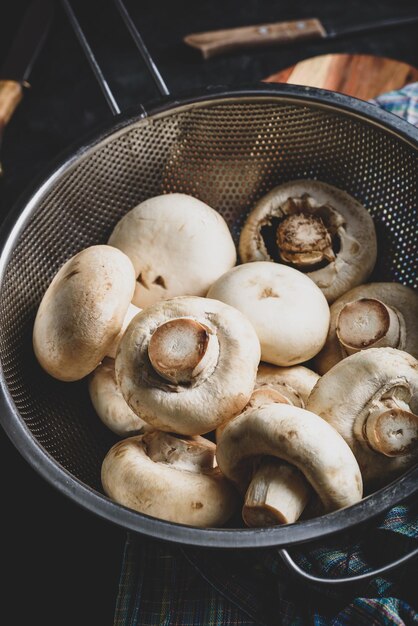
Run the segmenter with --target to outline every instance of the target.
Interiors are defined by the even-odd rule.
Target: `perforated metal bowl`
[[[418,130],[367,103],[328,92],[284,85],[275,87],[212,93],[195,98],[172,101],[120,118],[116,126],[109,128],[70,155],[33,194],[16,208],[3,235],[0,275],[0,302],[1,422],[23,456],[63,493],[94,512],[129,529],[161,538],[193,545],[224,547],[289,546],[351,527],[386,510],[417,490],[418,469],[413,469],[392,484],[351,507],[319,518],[271,529],[200,529],[164,522],[124,508],[104,497],[99,479],[102,460],[115,439],[97,417],[90,402],[86,382],[58,383],[42,371],[33,356],[31,336],[36,309],[53,275],[68,258],[89,245],[106,242],[116,222],[137,203],[155,194],[177,191],[194,195],[218,210],[226,218],[236,242],[244,218],[256,200],[274,186],[289,180],[309,178],[322,180],[347,191],[367,207],[375,221],[378,237],[378,262],[373,279],[398,282],[417,288],[417,198]]]

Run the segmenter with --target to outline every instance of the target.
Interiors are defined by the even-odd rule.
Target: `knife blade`
[[[284,22],[269,23],[228,29],[194,33],[185,36],[183,40],[186,44],[199,50],[205,59],[220,55],[227,52],[239,50],[243,48],[271,45],[281,45],[304,39],[308,40],[321,39],[335,39],[341,37],[380,30],[392,27],[401,26],[418,22],[418,15],[381,20],[371,23],[366,23],[348,26],[340,29],[326,28],[318,18],[309,18]]]
[[[52,0],[33,0],[26,11],[15,38],[3,64],[0,69],[0,143],[5,128],[22,98],[24,86],[28,86],[27,81],[35,61],[45,40],[52,20],[54,4]],[[0,176],[2,171],[0,162]]]

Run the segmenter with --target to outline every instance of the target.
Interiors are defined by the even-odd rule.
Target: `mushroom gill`
[[[280,208],[283,215],[270,219],[268,223],[260,229],[267,250],[272,259],[283,262],[302,271],[309,271],[323,267],[336,259],[336,252],[340,250],[339,228],[344,226],[344,218],[329,204],[320,204],[311,196],[305,193],[298,197],[289,197]]]
[[[376,235],[373,221],[366,208],[346,192],[323,182],[308,180],[297,180],[280,185],[261,198],[248,216],[240,235],[239,251],[242,262],[263,261],[282,263],[306,273],[320,288],[330,303],[351,288],[365,281],[373,269],[377,257]]]

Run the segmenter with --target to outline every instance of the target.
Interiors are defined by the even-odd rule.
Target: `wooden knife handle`
[[[233,50],[237,50],[246,47],[283,44],[302,39],[314,39],[326,37],[326,32],[321,22],[315,18],[300,20],[266,24],[200,33],[190,34],[183,39],[185,43],[200,50],[205,59]]]
[[[22,86],[19,82],[10,80],[0,80],[0,129],[3,129],[7,125],[22,97]]]
[[[22,85],[19,82],[11,80],[0,80],[0,144],[3,133],[5,127],[10,120],[23,95]],[[0,161],[0,177],[2,173],[2,167]]]

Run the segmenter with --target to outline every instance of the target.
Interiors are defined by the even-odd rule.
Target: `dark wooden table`
[[[48,626],[104,626],[111,625],[125,534],[122,530],[81,509],[57,492],[30,468],[4,435],[0,432],[0,470],[2,489],[1,540],[2,588],[0,608],[0,622],[9,626],[37,625]],[[332,41],[304,43],[283,48],[267,48],[237,53],[203,62],[198,52],[182,45],[182,36],[191,32],[315,16],[335,26],[418,12],[415,1],[370,0],[366,3],[358,0],[342,5],[331,0],[226,0],[222,2],[186,0],[169,1],[159,0],[126,1],[172,93],[198,89],[207,85],[253,83],[304,58],[329,52],[347,52],[382,55],[418,65],[417,25]],[[6,131],[1,153],[5,174],[0,184],[0,220],[4,217],[23,190],[46,172],[49,163],[98,125],[107,121],[111,116],[77,43],[58,4],[52,31],[31,76],[32,85]],[[73,0],[73,4],[123,109],[157,97],[156,90],[143,68],[136,50],[109,0]],[[27,2],[23,0],[3,4],[0,25],[0,66]]]

